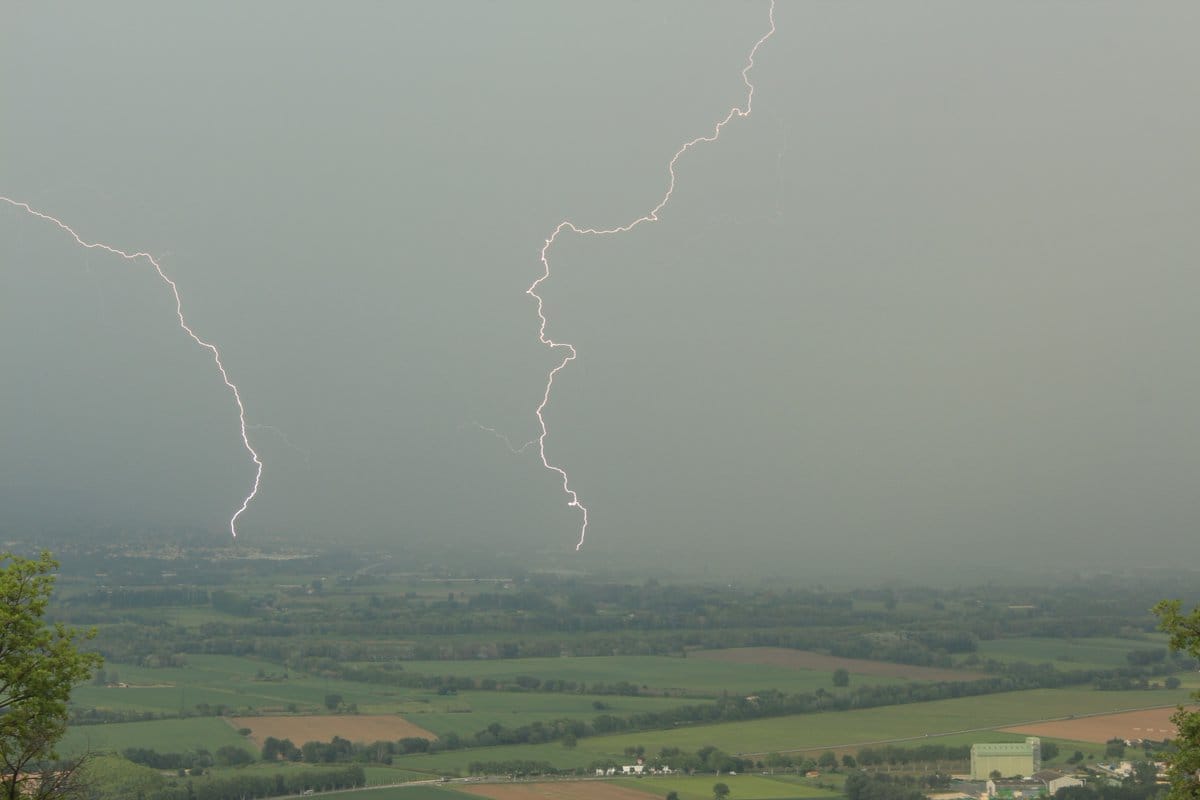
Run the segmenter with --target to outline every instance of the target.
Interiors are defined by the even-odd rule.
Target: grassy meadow
[[[677,792],[681,800],[711,800],[713,783],[722,782],[728,785],[731,791],[730,797],[740,800],[790,800],[794,798],[818,798],[839,796],[838,792],[778,777],[753,775],[656,776],[616,779],[616,783],[645,791],[661,798],[671,791]]]
[[[1103,638],[1058,639],[1043,637],[1025,637],[1003,638],[979,641],[978,656],[983,659],[992,659],[1003,662],[1051,663],[1059,670],[1086,669],[1106,669],[1128,666],[1127,654],[1134,650],[1160,648],[1166,648],[1168,638],[1164,635],[1153,634],[1141,641],[1113,637]]]
[[[557,743],[480,748],[396,757],[395,766],[426,774],[462,773],[470,761],[517,759],[545,761],[563,769],[584,766],[594,759],[623,758],[625,747],[641,745],[650,753],[669,746],[691,751],[710,744],[732,753],[841,750],[868,743],[935,740],[954,745],[978,740],[978,732],[1029,721],[1177,703],[1186,700],[1187,690],[1105,692],[1080,687],[1036,690],[851,711],[822,713],[583,738],[572,749]],[[623,716],[698,701],[694,698],[579,694],[555,692],[462,691],[455,695],[331,679],[294,672],[259,660],[229,656],[194,655],[180,668],[148,668],[110,663],[125,687],[79,686],[75,703],[99,708],[170,713],[202,703],[223,704],[241,713],[324,712],[324,695],[336,693],[364,713],[396,713],[437,734],[470,735],[496,722],[511,727],[565,718],[589,719],[601,713]],[[405,665],[415,672],[442,672],[503,679],[525,674],[590,682],[625,680],[647,686],[673,686],[711,694],[727,683],[739,692],[776,685],[794,691],[832,687],[825,672],[685,658],[629,656],[619,657],[523,659],[470,662],[415,662]],[[221,718],[194,717],[71,727],[63,751],[145,748],[175,752],[233,744],[254,753],[256,748]],[[1131,648],[1128,640],[1068,643],[1115,660]],[[1031,643],[1015,640],[1009,655],[1028,657],[1035,651]],[[989,741],[1021,740],[1020,735],[996,733]],[[1053,642],[1032,642],[1045,651]]]
[[[89,752],[120,751],[127,748],[148,748],[163,752],[182,752],[206,749],[213,752],[225,745],[238,746],[257,756],[258,750],[251,742],[237,733],[225,719],[213,717],[196,717],[185,719],[167,719],[142,722],[114,723],[71,727],[58,750],[67,755]]]

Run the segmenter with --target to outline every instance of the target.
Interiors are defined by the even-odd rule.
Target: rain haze
[[[678,159],[676,190],[657,221],[616,237],[561,236],[542,287],[550,338],[576,346],[579,358],[558,374],[546,411],[548,459],[565,468],[591,516],[586,545],[575,555],[581,517],[533,450],[509,451],[538,436],[536,409],[559,354],[539,344],[536,305],[524,291],[541,272],[538,252],[560,221],[611,228],[645,215],[664,196],[672,154],[747,101],[741,73],[752,45],[769,30],[768,3],[119,3],[5,4],[0,32],[0,193],[65,221],[85,240],[152,254],[178,284],[189,325],[220,348],[265,465],[261,491],[239,523],[239,542],[263,537],[395,545],[439,542],[589,567],[620,562],[807,575],[822,570],[898,576],[1062,560],[1095,567],[1173,565],[1200,557],[1200,317],[1197,3],[781,4],[751,72],[754,111]],[[232,399],[210,357],[178,328],[171,293],[148,264],[82,248],[53,224],[0,204],[0,535],[201,529],[221,538],[254,477]]]

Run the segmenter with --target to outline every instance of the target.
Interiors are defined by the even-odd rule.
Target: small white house
[[[644,764],[636,764],[632,765],[623,765],[621,768],[623,775],[642,775],[645,769]]]

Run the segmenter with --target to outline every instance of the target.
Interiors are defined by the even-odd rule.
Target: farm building
[[[995,772],[999,772],[1001,777],[1030,776],[1041,768],[1040,739],[1036,737],[1027,737],[1024,743],[982,743],[971,745],[971,780],[986,780]]]
[[[1052,770],[1042,770],[1033,774],[1032,778],[1046,785],[1049,794],[1054,795],[1061,788],[1073,786],[1080,786],[1085,785],[1083,781],[1071,776]]]
[[[999,798],[1003,800],[1031,800],[1035,798],[1048,797],[1048,790],[1044,783],[1034,781],[1022,780],[1018,781],[988,780],[986,786],[986,797],[991,798]]]

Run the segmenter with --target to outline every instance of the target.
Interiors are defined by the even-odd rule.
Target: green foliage
[[[120,753],[131,762],[157,770],[201,770],[213,766],[214,762],[213,756],[206,749],[200,749],[183,753],[161,753],[149,748],[127,748]]]
[[[1200,795],[1200,712],[1190,711],[1181,706],[1172,718],[1178,730],[1176,741],[1176,751],[1168,756],[1169,773],[1172,786],[1170,800],[1193,800]],[[1161,629],[1170,635],[1170,645],[1172,650],[1185,652],[1195,658],[1200,658],[1200,606],[1195,607],[1187,614],[1182,613],[1180,600],[1165,600],[1156,605],[1153,610],[1159,616]],[[1200,692],[1195,692],[1192,698],[1200,700]]]
[[[9,554],[0,554],[0,711],[0,788],[6,796],[26,795],[35,789],[31,786],[19,787],[41,763],[56,758],[55,746],[66,730],[68,700],[75,685],[89,678],[102,661],[98,654],[79,652],[75,643],[80,634],[59,624],[49,626],[43,619],[51,594],[58,565],[46,551],[37,559],[27,559]]]
[[[1162,800],[1166,793],[1152,781],[1148,784],[1135,781],[1127,781],[1119,785],[1091,784],[1060,789],[1055,795],[1055,800]]]
[[[243,748],[231,745],[225,745],[217,749],[215,756],[215,761],[218,766],[241,766],[251,763],[253,760],[252,756]]]
[[[83,769],[81,776],[82,782],[86,785],[91,796],[103,800],[122,798],[143,798],[153,796],[162,790],[165,785],[165,778],[157,771],[149,767],[137,765],[119,756],[98,756],[89,760]]]
[[[845,687],[849,685],[850,681],[850,675],[847,669],[839,668],[834,670],[832,678],[833,684],[836,687]]]
[[[870,774],[862,772],[856,772],[847,776],[843,789],[847,800],[923,800],[924,796],[911,778],[903,778],[880,774]]]
[[[302,751],[288,738],[280,739],[268,736],[265,740],[261,752],[262,761],[274,761],[281,760],[296,761],[300,760]]]
[[[713,794],[714,800],[724,800],[731,792],[730,788],[725,782],[719,782],[713,785]]]
[[[511,775],[517,777],[558,774],[559,770],[548,762],[523,759],[512,759],[501,761],[474,761],[470,762],[467,769],[470,774],[477,775]]]

